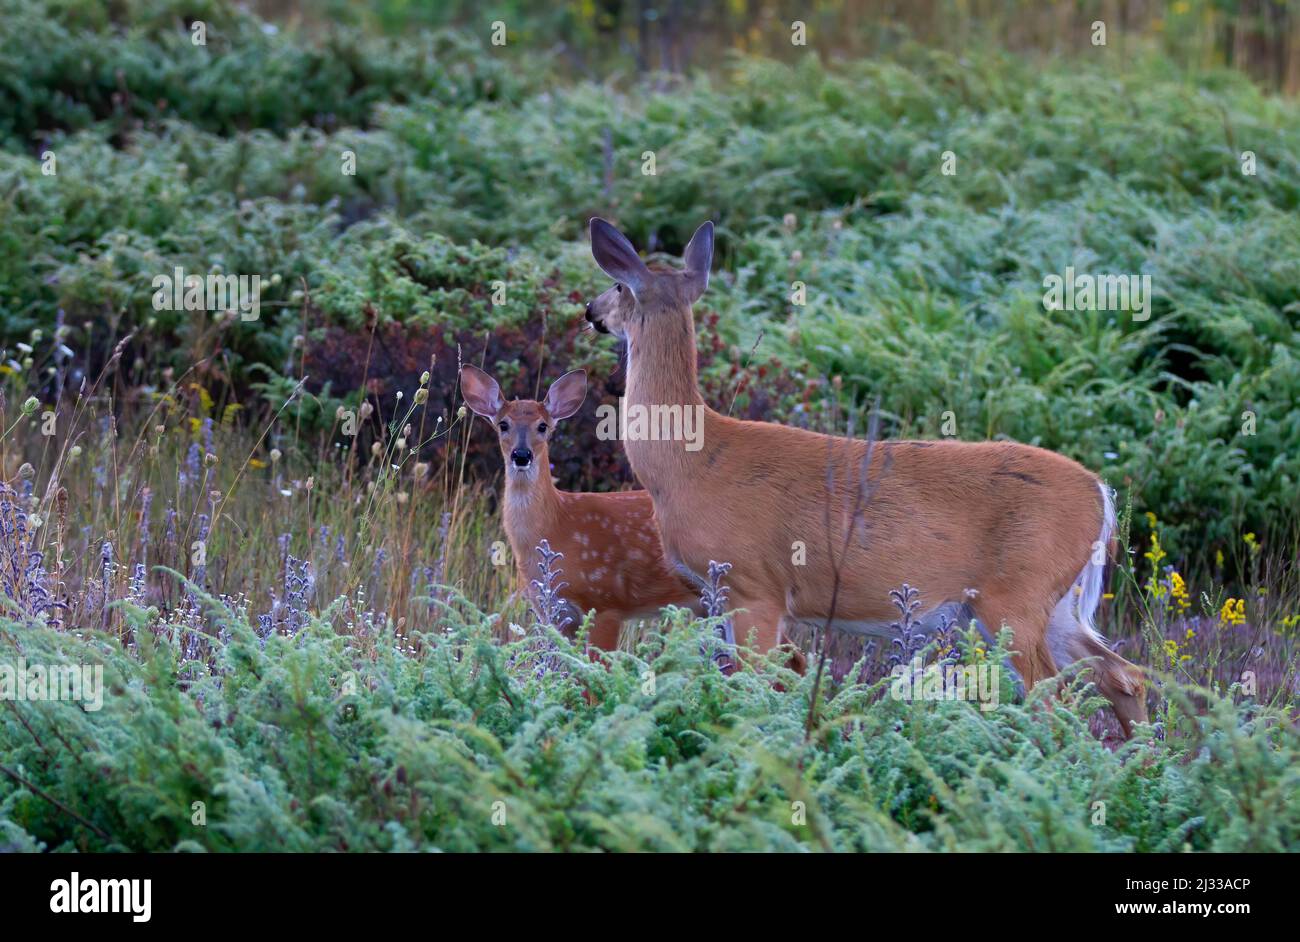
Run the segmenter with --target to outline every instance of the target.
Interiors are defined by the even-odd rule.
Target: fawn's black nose
[[[585,304],[585,318],[590,322],[594,322],[592,314],[591,303],[590,301]]]
[[[515,466],[521,468],[526,468],[531,464],[533,456],[531,450],[527,449],[516,449],[511,452],[511,459]]]

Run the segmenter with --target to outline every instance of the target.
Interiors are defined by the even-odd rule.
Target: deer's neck
[[[693,318],[690,307],[650,316],[634,329],[628,331],[628,376],[626,399],[628,405],[698,405],[702,407],[704,403],[698,387],[696,343]]]
[[[554,543],[554,531],[562,516],[560,492],[554,486],[547,462],[539,460],[535,479],[530,480],[507,470],[504,496],[503,517],[507,536],[517,560],[522,568],[535,560],[535,546],[543,537]]]
[[[651,426],[657,425],[663,431],[663,415],[680,424],[680,431],[690,434],[671,438],[638,438],[629,430],[623,447],[636,476],[658,504],[673,482],[703,473],[699,462],[693,460],[699,453],[700,437],[708,435],[709,428],[716,430],[717,415],[706,406],[698,386],[696,345],[693,318],[688,307],[651,316],[628,333],[628,377],[623,407],[630,425],[639,409]]]

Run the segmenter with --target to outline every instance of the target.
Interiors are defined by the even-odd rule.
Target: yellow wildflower
[[[1190,654],[1181,653],[1179,643],[1173,639],[1166,639],[1164,642],[1164,650],[1171,667],[1191,660]]]
[[[1160,563],[1167,555],[1160,545],[1158,534],[1153,531],[1151,537],[1151,549],[1143,555],[1151,563],[1152,571],[1147,587],[1148,591],[1153,598],[1159,599],[1164,597],[1166,589],[1159,581]]]
[[[1245,619],[1245,600],[1228,598],[1225,602],[1220,612],[1220,622],[1224,625],[1237,625],[1243,623]]]
[[[1184,581],[1180,574],[1172,570],[1170,574],[1171,588],[1171,595],[1179,614],[1185,614],[1190,607],[1190,598]]]
[[[197,391],[199,397],[201,410],[205,413],[209,413],[213,406],[214,401],[210,393],[199,383],[191,383],[188,388]]]
[[[1153,567],[1158,567],[1159,562],[1167,555],[1161,546],[1159,540],[1158,533],[1153,531],[1151,538],[1151,549],[1143,555],[1145,558],[1151,561]]]

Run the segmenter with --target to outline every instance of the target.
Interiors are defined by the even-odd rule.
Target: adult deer
[[[610,493],[562,492],[555,487],[549,471],[549,445],[556,423],[577,413],[586,396],[586,372],[579,370],[568,372],[551,384],[544,401],[504,399],[497,381],[483,371],[469,364],[461,368],[460,381],[465,402],[474,413],[490,420],[496,429],[507,473],[502,518],[523,585],[529,585],[537,545],[545,538],[553,550],[564,553],[564,578],[569,584],[562,594],[580,617],[594,608],[597,614],[589,639],[592,645],[605,651],[616,648],[621,623],[631,618],[655,613],[668,604],[699,610],[700,595],[666,564],[653,517],[653,506],[646,491]]]
[[[1063,455],[1010,442],[886,441],[872,444],[769,423],[735,420],[706,407],[698,388],[693,304],[707,288],[713,249],[713,224],[702,224],[685,248],[683,270],[651,271],[616,227],[597,217],[589,224],[594,261],[616,283],[586,305],[589,322],[627,342],[626,414],[668,416],[688,409],[702,421],[703,435],[692,450],[667,435],[627,435],[623,441],[632,469],[652,498],[665,552],[677,569],[698,581],[711,559],[734,562],[730,577],[738,640],[753,635],[760,652],[782,643],[782,620],[820,621],[829,617],[850,630],[876,633],[891,620],[890,589],[910,582],[931,610],[967,603],[983,625],[1013,629],[1016,667],[1027,688],[1080,658],[1093,658],[1097,686],[1112,704],[1126,734],[1146,714],[1140,671],[1108,648],[1091,626],[1101,595],[1104,562],[1115,527],[1111,493],[1096,476]]]

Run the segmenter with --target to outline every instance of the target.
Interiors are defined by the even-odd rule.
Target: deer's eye
[[[539,423],[537,430],[539,434],[545,434],[547,430],[548,426],[544,423]]]
[[[498,426],[501,432],[505,432],[509,431],[509,426],[508,422],[503,421],[498,424]]]
[[[616,287],[616,291],[621,294],[623,291],[623,286],[621,283],[617,283],[615,287]]]

